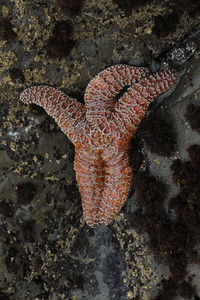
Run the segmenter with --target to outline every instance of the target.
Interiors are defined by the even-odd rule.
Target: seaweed
[[[68,56],[75,45],[75,41],[71,38],[73,31],[73,29],[70,23],[66,21],[61,21],[56,23],[52,32],[52,36],[48,39],[45,46],[47,55],[52,58],[57,58],[55,57],[62,58]]]
[[[187,106],[187,110],[185,114],[186,119],[189,123],[192,129],[198,132],[199,134],[200,132],[200,106],[194,105],[195,104],[190,104]]]
[[[75,17],[81,11],[82,5],[84,2],[84,0],[57,0],[57,2],[56,2],[59,8],[62,10],[63,14],[67,16],[68,17]]]
[[[156,16],[154,19],[154,24],[152,29],[152,33],[158,38],[163,38],[168,36],[169,34],[174,32],[179,21],[180,15],[178,12],[174,11],[173,12],[168,14]]]
[[[36,194],[37,190],[35,185],[31,182],[24,182],[18,185],[16,190],[17,196],[17,202],[22,205],[28,205],[33,199]]]
[[[141,135],[145,142],[148,147],[152,153],[157,153],[158,155],[169,156],[173,154],[175,152],[177,144],[176,139],[176,134],[171,124],[171,121],[164,118],[162,116],[159,110],[155,110],[157,111],[152,111],[142,122],[140,126],[140,129]]]
[[[14,31],[13,32],[12,25],[9,19],[5,18],[0,18],[0,39],[3,40],[10,41],[8,42],[15,40],[17,36],[17,35]]]
[[[10,70],[9,68],[9,73],[12,81],[15,82],[23,83],[25,80],[24,74],[23,74],[22,70],[21,70],[17,68],[11,68]]]

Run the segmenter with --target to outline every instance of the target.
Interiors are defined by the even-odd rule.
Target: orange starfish
[[[54,118],[62,130],[72,142],[75,146],[75,165],[76,177],[81,195],[84,218],[88,225],[93,227],[102,224],[109,224],[121,209],[127,197],[133,176],[133,170],[129,163],[128,150],[130,140],[133,137],[151,102],[160,95],[173,87],[176,83],[179,77],[177,72],[169,69],[151,76],[147,68],[124,65],[115,65],[104,70],[91,80],[86,89],[84,97],[85,105],[80,103],[75,99],[71,98],[58,90],[47,86],[37,86],[26,89],[19,98],[25,103],[35,103],[43,107],[49,115]],[[116,98],[123,87],[127,87],[126,91],[117,101]]]

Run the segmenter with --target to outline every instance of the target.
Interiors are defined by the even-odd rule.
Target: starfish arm
[[[104,178],[104,166],[102,162],[99,158],[99,155],[92,152],[87,152],[77,151],[75,146],[75,162],[74,166],[76,173],[76,177],[79,189],[81,195],[83,212],[83,216],[87,224],[93,227],[99,225],[99,207],[102,195],[103,186]]]
[[[23,91],[20,96],[21,101],[27,104],[34,103],[44,108],[47,113],[52,117],[53,117],[58,124],[61,129],[68,137],[73,143],[73,136],[75,132],[76,127],[78,128],[83,119],[85,115],[85,109],[84,105],[78,102],[77,100],[66,95],[62,92],[54,88],[46,86],[34,86]]]
[[[101,155],[77,151],[75,157],[75,164],[76,176],[82,200],[83,214],[86,223],[92,227],[102,224],[109,224],[121,209],[127,197],[130,188],[132,177],[132,169],[129,165],[129,161],[128,154],[125,152],[118,155],[114,158],[110,158],[110,151],[108,151],[108,157],[104,160]],[[109,162],[106,160],[109,156]]]
[[[84,95],[85,103],[87,111],[86,116],[88,121],[95,123],[100,119],[109,117],[112,110],[116,102],[116,97],[122,88],[140,80],[148,74],[149,70],[146,68],[140,67],[136,67],[120,64],[107,68],[101,72],[90,81],[87,87]]]
[[[118,160],[115,156],[115,159],[110,159],[107,163],[106,173],[105,180],[105,184],[99,211],[99,217],[100,223],[105,225],[109,224],[120,211],[122,208],[127,198],[130,189],[133,176],[133,171],[131,166],[130,166],[128,153],[126,151],[118,154]]]
[[[121,128],[121,131],[131,136],[135,133],[139,124],[143,118],[151,102],[153,102],[157,97],[171,89],[178,81],[179,75],[175,70],[167,70],[150,76],[144,79],[140,80],[141,81],[130,86],[126,93],[122,96],[116,104],[115,108],[112,114],[112,121],[116,124],[118,124],[118,128]]]

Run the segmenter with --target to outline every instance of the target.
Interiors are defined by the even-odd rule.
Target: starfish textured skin
[[[81,104],[77,100],[66,95],[62,92],[54,88],[46,86],[37,86],[26,89],[20,96],[21,101],[25,103],[34,103],[44,108],[47,113],[55,119],[61,129],[67,136],[75,146],[75,165],[76,177],[81,195],[84,218],[87,224],[93,227],[103,224],[108,225],[121,209],[128,195],[133,177],[133,170],[129,163],[128,151],[130,140],[134,135],[150,104],[153,101],[159,96],[169,90],[177,83],[179,76],[175,70],[168,69],[150,76],[147,68],[119,64],[105,69],[92,79],[87,86],[84,96],[85,104]],[[120,91],[127,86],[126,92],[117,100]]]

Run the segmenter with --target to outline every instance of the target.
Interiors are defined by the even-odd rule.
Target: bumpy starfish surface
[[[71,98],[58,90],[47,86],[37,86],[26,89],[19,98],[25,103],[35,103],[43,107],[49,115],[54,118],[62,130],[72,142],[75,147],[75,165],[76,177],[81,195],[84,219],[92,227],[102,224],[109,224],[119,212],[127,197],[133,176],[133,170],[129,163],[128,150],[130,140],[133,137],[151,102],[160,95],[173,87],[176,83],[179,77],[177,72],[169,69],[151,76],[147,68],[124,65],[115,65],[104,70],[91,80],[86,89],[84,97],[85,105],[80,103],[75,99]],[[117,100],[120,91],[127,86],[126,92]]]

